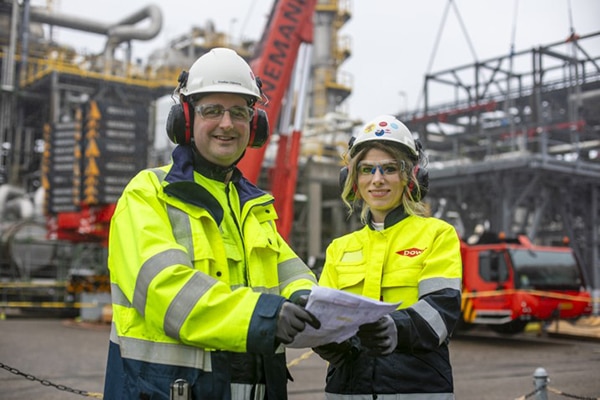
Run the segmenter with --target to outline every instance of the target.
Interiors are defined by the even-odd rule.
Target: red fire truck
[[[477,244],[462,243],[461,248],[463,267],[463,291],[462,310],[463,320],[460,327],[467,328],[482,324],[499,333],[510,334],[521,333],[529,322],[559,319],[575,319],[592,313],[591,294],[586,288],[582,271],[572,249],[566,245],[562,246],[540,246],[532,244],[526,236],[521,235],[514,239],[508,239],[500,235],[483,235]]]

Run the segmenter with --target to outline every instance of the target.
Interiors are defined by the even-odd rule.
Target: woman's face
[[[364,157],[356,166],[357,170],[358,191],[361,199],[370,207],[373,221],[379,223],[384,222],[385,216],[392,210],[399,206],[401,202],[403,192],[406,185],[401,176],[404,163],[400,164],[392,155],[385,151],[374,148],[367,151]]]

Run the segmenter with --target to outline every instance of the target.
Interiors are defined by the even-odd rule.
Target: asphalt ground
[[[555,338],[533,332],[507,338],[482,330],[465,335],[459,334],[454,337],[450,347],[454,372],[457,400],[514,400],[531,394],[534,389],[533,374],[541,366],[548,374],[550,388],[566,395],[548,392],[548,400],[570,398],[600,399],[600,342],[580,339]],[[107,324],[77,322],[73,319],[8,317],[0,322],[0,400],[66,400],[87,397],[101,398],[108,343],[109,328]],[[288,367],[295,380],[288,385],[289,400],[302,400],[323,399],[326,363],[308,349],[289,349],[288,354]]]

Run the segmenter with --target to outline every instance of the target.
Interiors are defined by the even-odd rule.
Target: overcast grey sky
[[[454,0],[444,19],[450,0],[339,0],[350,5],[352,17],[339,33],[351,37],[352,57],[342,65],[341,70],[352,75],[354,91],[348,100],[348,112],[353,118],[368,119],[382,113],[392,113],[415,108],[421,96],[424,74],[464,65],[508,54],[514,37],[514,47],[517,51],[565,40],[572,28],[581,35],[600,31],[600,0]],[[150,4],[157,4],[163,10],[163,29],[158,37],[148,42],[133,41],[134,56],[145,58],[151,51],[162,47],[173,37],[189,31],[192,26],[203,26],[212,20],[218,31],[229,32],[235,38],[259,39],[274,0],[229,0],[207,1],[172,0],[103,0],[99,2],[86,0],[54,0],[56,11],[104,22],[116,22]],[[90,34],[76,35],[73,30],[61,29],[56,32],[56,39],[90,51],[98,51],[103,48],[105,38]],[[600,41],[596,41],[591,52],[596,55],[600,54]],[[33,5],[45,4],[44,0],[32,0]],[[438,34],[441,38],[435,48]]]

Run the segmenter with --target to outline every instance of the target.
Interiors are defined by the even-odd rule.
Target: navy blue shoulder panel
[[[244,177],[239,177],[241,179],[235,180],[235,184],[238,194],[242,208],[245,203],[250,200],[257,198],[266,194],[266,192],[256,186],[251,182]]]
[[[168,185],[164,188],[164,192],[169,195],[177,198],[187,203],[206,209],[212,216],[218,225],[220,225],[223,219],[224,213],[223,208],[215,198],[203,187],[194,182],[181,181],[183,182],[175,182]]]
[[[216,199],[203,187],[195,182],[194,177],[194,164],[193,149],[189,146],[179,145],[174,149],[172,154],[173,164],[165,179],[169,184],[164,188],[164,192],[185,202],[205,209],[212,215],[218,225],[220,225],[223,219],[224,212],[222,207]]]
[[[179,145],[172,151],[172,156],[173,164],[169,172],[165,178],[165,181],[171,183],[185,181],[194,182],[194,164],[193,149],[189,146]]]

